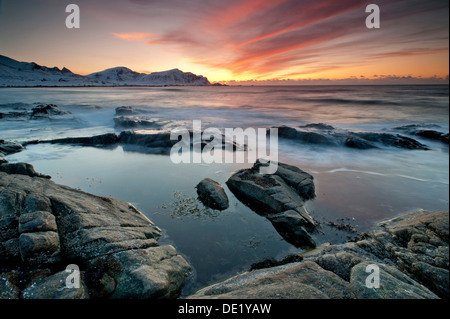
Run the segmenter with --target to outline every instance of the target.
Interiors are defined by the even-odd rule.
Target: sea
[[[391,86],[225,86],[191,87],[140,87],[0,88],[0,113],[28,108],[38,104],[53,104],[72,113],[70,118],[34,120],[0,119],[0,139],[22,142],[66,137],[89,136],[122,131],[114,125],[115,108],[122,106],[132,106],[140,116],[157,122],[166,129],[181,127],[192,128],[193,120],[200,121],[205,128],[267,128],[281,126],[297,127],[320,123],[330,125],[337,129],[355,132],[392,132],[394,128],[407,125],[418,125],[445,133],[449,132],[449,86],[445,85]],[[253,163],[208,163],[174,164],[168,155],[154,154],[143,151],[125,149],[121,146],[101,148],[51,144],[27,145],[24,151],[5,157],[10,162],[26,162],[32,164],[38,172],[52,176],[54,182],[98,195],[114,197],[131,203],[164,231],[159,243],[173,245],[194,268],[181,295],[186,296],[201,288],[247,270],[254,263],[269,258],[278,260],[302,250],[284,241],[265,217],[258,215],[234,197],[224,183],[238,169],[251,167]],[[371,229],[380,221],[420,209],[431,211],[447,210],[449,205],[449,144],[414,136],[416,140],[428,146],[429,150],[411,150],[392,147],[363,150],[324,145],[306,144],[279,138],[278,160],[298,167],[314,176],[317,198],[305,203],[309,212],[321,225],[314,237],[318,245],[326,243],[343,243]],[[230,208],[222,212],[206,209],[198,202],[195,187],[206,176],[223,184],[230,201]],[[350,232],[332,226],[340,223],[352,226]]]

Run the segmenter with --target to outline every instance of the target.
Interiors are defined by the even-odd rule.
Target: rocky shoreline
[[[191,265],[171,246],[159,246],[158,241],[162,231],[127,202],[97,196],[56,184],[47,177],[36,173],[31,165],[22,163],[12,164],[0,165],[0,298],[17,299],[62,299],[95,298],[144,299],[177,298],[189,275]],[[256,264],[247,272],[202,289],[186,298],[191,299],[329,299],[426,299],[449,298],[449,242],[448,211],[440,212],[417,211],[380,223],[377,228],[353,241],[337,245],[324,244],[287,257],[280,261],[267,261]],[[312,181],[300,171],[281,163],[280,181],[290,180],[283,169],[299,175],[305,181],[301,193],[314,196]],[[65,289],[67,276],[66,266],[76,264],[80,270],[80,289]],[[368,267],[379,267],[380,289],[365,287]],[[299,218],[299,212],[291,211],[293,218]],[[277,224],[269,217],[278,231]],[[309,233],[301,231],[304,237]],[[294,228],[297,223],[290,224]]]
[[[190,267],[184,258],[180,256],[173,246],[159,246],[158,241],[162,231],[130,204],[116,199],[97,196],[56,184],[47,178],[36,176],[32,177],[18,169],[12,174],[0,171],[0,298],[47,299],[112,298],[126,299],[157,298],[176,298],[189,275]],[[78,266],[80,271],[79,289],[65,289],[67,276],[66,267],[73,264]]]
[[[293,261],[277,266],[253,270],[240,274],[229,279],[202,289],[189,297],[193,299],[364,299],[428,299],[449,298],[449,247],[448,211],[438,212],[418,211],[397,217],[379,224],[377,228],[359,240],[338,245],[325,244],[317,248],[291,257]],[[367,288],[366,280],[370,274],[369,267],[379,267],[380,288]]]
[[[44,143],[71,144],[86,146],[105,147],[122,146],[124,150],[168,154],[176,141],[170,141],[170,133],[158,119],[144,119],[139,112],[130,107],[116,108],[115,122],[116,128],[145,128],[153,130],[132,130],[85,137],[70,137],[48,140],[35,140],[22,143],[0,140],[0,299],[73,299],[77,298],[168,299],[178,298],[191,270],[190,264],[171,246],[161,246],[157,243],[162,231],[129,203],[110,198],[97,196],[54,183],[50,177],[36,172],[31,164],[23,163],[10,163],[3,157],[23,150],[26,145]],[[218,211],[226,210],[231,205],[223,187],[227,187],[236,198],[256,213],[267,218],[285,241],[305,251],[279,260],[268,260],[253,264],[249,271],[202,289],[186,298],[281,299],[350,299],[449,298],[449,253],[448,212],[432,212],[418,211],[385,221],[369,233],[359,234],[349,225],[329,222],[329,226],[347,230],[357,237],[343,244],[317,246],[313,236],[321,225],[305,208],[305,202],[315,198],[314,177],[294,166],[278,162],[278,171],[272,175],[258,173],[262,163],[258,160],[253,167],[235,172],[223,186],[208,177],[197,184],[198,199],[205,206]],[[395,128],[390,132],[347,132],[322,123],[296,127],[278,127],[279,137],[301,143],[358,149],[385,148],[392,147],[425,151],[431,149],[410,136],[417,136],[448,145],[448,135],[428,127],[412,125]],[[33,121],[47,119],[70,118],[72,114],[52,105],[38,105],[31,109],[24,108],[0,114],[0,119]],[[67,265],[77,265],[80,270],[80,289],[66,289]],[[368,274],[367,269],[375,265],[379,270],[381,288],[367,288],[365,284]],[[234,151],[246,147],[232,142]],[[224,139],[222,147],[231,142]]]

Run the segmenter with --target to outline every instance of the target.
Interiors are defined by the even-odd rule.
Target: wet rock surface
[[[0,172],[0,298],[71,298],[173,298],[177,296],[185,282],[190,269],[189,265],[176,251],[172,246],[159,246],[158,241],[162,231],[130,204],[116,199],[96,196],[56,184],[46,178]],[[65,287],[68,274],[65,270],[69,264],[76,264],[80,270],[80,289]]]
[[[441,131],[436,131],[442,128],[437,125],[424,125],[413,124],[407,125],[393,128],[393,130],[399,131],[410,135],[417,136],[428,139],[443,142],[441,143],[449,144],[449,134]]]
[[[262,164],[258,160],[251,169],[245,169],[239,171],[230,177],[226,183],[228,187],[238,199],[248,206],[260,215],[267,217],[271,222],[275,228],[285,240],[298,247],[315,247],[315,242],[308,232],[314,231],[316,223],[305,208],[304,201],[315,197],[315,190],[312,176],[296,167],[281,163],[278,163],[278,171],[274,174],[260,174],[259,170]]]
[[[335,128],[332,126],[321,123],[316,124],[310,124],[298,127],[289,127],[285,126],[277,127],[279,137],[307,144],[330,146],[341,146],[363,150],[368,149],[392,147],[415,150],[429,150],[429,147],[412,138],[395,133],[373,132],[354,132]]]
[[[71,112],[62,109],[56,105],[52,104],[42,104],[32,105],[31,107],[27,105],[23,105],[19,103],[15,105],[11,105],[7,110],[0,113],[0,120],[18,120],[22,121],[33,120],[40,120],[45,119],[49,120],[68,119],[72,119],[73,117]]]
[[[13,174],[24,175],[32,177],[39,177],[46,178],[50,179],[50,176],[49,176],[36,172],[34,168],[31,164],[25,163],[0,163],[0,172],[4,172],[9,174]]]
[[[220,184],[213,180],[206,178],[199,183],[196,187],[198,195],[199,200],[207,207],[214,209],[221,210],[226,210],[229,206],[229,200],[223,188]]]
[[[259,298],[338,299],[344,298],[365,299],[427,299],[448,298],[449,278],[449,262],[448,211],[438,212],[417,211],[380,223],[377,227],[357,241],[338,245],[325,244],[317,248],[299,254],[300,260],[274,267],[269,262],[265,268],[246,272],[214,285],[202,289],[187,298],[204,298]],[[368,286],[366,282],[374,266],[379,267],[379,288]]]

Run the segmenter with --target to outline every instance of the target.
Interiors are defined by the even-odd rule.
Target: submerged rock
[[[411,138],[397,134],[373,132],[354,132],[343,130],[338,130],[331,126],[320,123],[318,124],[310,124],[296,128],[283,126],[277,128],[279,137],[297,141],[302,143],[327,146],[343,146],[358,149],[370,149],[384,147],[394,147],[406,149],[423,150],[430,150],[427,146]]]
[[[114,116],[115,127],[118,128],[161,128],[161,126],[158,121],[159,120],[153,119],[143,119],[138,117],[132,116],[116,116],[115,118]]]
[[[134,114],[134,108],[131,106],[122,106],[115,109],[115,114],[118,115],[130,115]]]
[[[162,231],[130,204],[116,199],[96,196],[56,184],[45,178],[0,172],[0,297],[45,298],[92,298],[106,297],[129,298],[172,298],[177,296],[187,278],[190,268],[187,262],[170,246],[159,246],[158,241]],[[60,270],[70,264],[76,264],[81,270],[81,289],[70,289],[64,286],[68,273]],[[17,289],[9,290],[1,285],[3,278],[11,278],[9,274],[20,269],[20,278],[9,279],[11,288],[16,283]],[[36,274],[36,267],[48,267],[43,269],[47,269]]]
[[[437,125],[425,125],[413,124],[411,125],[407,125],[393,128],[393,130],[401,131],[406,134],[413,135],[433,140],[440,141],[444,143],[449,144],[449,133],[446,133],[434,130],[434,128],[441,128]]]
[[[430,149],[426,146],[417,141],[411,138],[397,134],[393,134],[372,132],[363,132],[361,133],[351,133],[354,135],[364,140],[375,143],[379,143],[385,146],[392,147],[402,148],[407,149],[428,150]]]
[[[120,142],[120,138],[114,133],[109,133],[90,137],[70,137],[45,141],[41,141],[38,143],[66,144],[74,144],[90,146],[104,146],[116,144]]]
[[[237,198],[252,209],[257,213],[268,218],[283,238],[287,241],[298,247],[314,247],[316,244],[308,232],[315,229],[316,223],[307,211],[304,205],[305,200],[312,199],[315,195],[313,177],[307,173],[295,167],[281,163],[276,174],[272,175],[259,173],[261,162],[257,161],[251,169],[247,169],[241,170],[231,176],[226,183],[229,188]]]
[[[227,196],[223,188],[219,183],[208,178],[206,178],[199,183],[196,187],[198,195],[199,200],[207,207],[214,209],[221,210],[226,210],[229,206],[229,201]]]
[[[69,111],[66,111],[62,110],[57,106],[52,104],[49,104],[45,105],[38,105],[32,108],[31,110],[30,119],[40,119],[45,118],[50,119],[56,117],[67,116],[73,114]]]

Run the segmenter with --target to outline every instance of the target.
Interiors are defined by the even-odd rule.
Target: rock
[[[412,264],[410,272],[422,283],[431,290],[437,292],[435,293],[441,296],[448,297],[449,295],[449,275],[448,264],[446,269],[442,268],[433,266],[425,262],[419,261]],[[448,255],[448,249],[447,251],[447,257]]]
[[[17,287],[19,279],[19,273],[16,271],[10,271],[12,272],[4,273],[0,273],[0,300],[3,299],[18,299],[20,294],[20,291],[18,287]]]
[[[24,175],[32,177],[39,177],[46,178],[50,179],[52,177],[38,173],[37,173],[32,165],[27,163],[8,163],[0,165],[0,171],[3,172],[10,174],[17,174]]]
[[[152,247],[147,249],[131,250],[120,252],[113,255],[116,259],[122,269],[122,271],[114,276],[116,283],[116,289],[111,297],[117,299],[163,299],[172,298],[178,295],[182,286],[187,279],[190,270],[190,266],[182,257],[178,255],[172,246],[166,246],[162,247]]]
[[[279,162],[279,175],[259,174],[259,168],[261,164],[258,160],[251,169],[247,169],[241,170],[232,175],[226,183],[229,188],[237,198],[252,209],[257,213],[268,218],[283,237],[287,241],[297,246],[304,245],[310,248],[314,241],[307,232],[315,229],[316,223],[309,214],[304,206],[304,200],[312,197],[314,193],[314,189],[312,176],[298,169],[295,169],[291,166]],[[306,198],[299,195],[300,194],[306,196]]]
[[[370,132],[361,132],[357,133],[352,133],[352,135],[367,141],[381,144],[385,146],[401,148],[415,150],[430,150],[427,146],[422,144],[419,142],[411,138],[397,134],[380,133]]]
[[[90,137],[71,137],[59,139],[55,139],[47,141],[42,141],[39,143],[65,144],[76,144],[88,146],[104,146],[116,144],[120,141],[119,137],[114,133],[109,133]]]
[[[444,134],[444,133],[432,130],[419,130],[415,132],[415,135],[425,138],[430,139],[437,140],[441,140]]]
[[[44,231],[46,232],[25,233],[21,234],[19,238],[19,247],[22,260],[29,262],[38,263],[47,263],[56,261],[56,257],[60,251],[59,237],[57,232],[51,231]]]
[[[64,111],[59,108],[58,106],[52,104],[48,104],[46,105],[38,105],[32,108],[31,110],[30,119],[39,119],[46,118],[51,119],[51,118],[64,116],[71,115],[72,113],[68,111]]]
[[[380,264],[370,264],[366,262],[362,262],[352,268],[350,282],[351,290],[356,299],[437,299],[437,296],[428,289],[413,280],[401,272],[397,269],[393,267]],[[366,281],[370,271],[366,273],[367,266],[374,265],[378,266],[380,270],[379,276],[380,288],[368,288],[366,285]]]
[[[358,241],[335,245],[325,244],[313,249],[299,253],[299,262],[280,266],[275,262],[264,262],[263,269],[244,273],[200,290],[187,298],[303,298],[344,298],[367,299],[426,299],[447,298],[449,282],[448,271],[448,211],[431,213],[423,211],[417,211],[382,222],[368,234]],[[369,265],[379,266],[379,288],[368,288],[365,283],[372,271],[366,271]]]
[[[292,244],[297,247],[315,247],[316,245],[315,241],[311,237],[306,230],[304,224],[304,220],[296,211],[290,210],[277,214],[273,214],[267,217],[274,227],[281,236],[288,242]]]
[[[282,260],[278,261],[271,258],[258,262],[252,264],[250,267],[249,271],[268,268],[284,265],[291,263],[299,262],[303,260],[302,256],[295,254],[285,256]]]
[[[248,272],[239,275],[217,284],[202,289],[187,298],[189,299],[331,299],[345,299],[351,297],[348,283],[333,273],[322,268],[314,262],[306,261],[276,267]]]
[[[22,298],[25,299],[88,299],[89,297],[86,287],[81,277],[80,280],[80,288],[69,288],[66,284],[66,280],[69,274],[65,271],[61,271],[47,277],[41,279],[35,282],[29,287],[22,292]]]
[[[340,251],[334,254],[328,253],[320,256],[314,261],[318,264],[325,269],[333,272],[346,281],[350,281],[350,277],[352,268],[356,265],[364,261],[364,259],[349,252],[345,251]]]
[[[393,130],[401,131],[407,134],[412,135],[419,136],[424,138],[433,140],[440,141],[447,144],[449,143],[449,133],[446,134],[442,132],[437,131],[430,128],[439,128],[439,125],[421,125],[413,124],[411,125],[407,125],[393,128]]]
[[[334,141],[325,134],[309,131],[304,131],[289,127],[281,126],[283,127],[278,127],[278,136],[284,138],[292,139],[306,143],[310,144],[327,145],[336,145]]]
[[[143,119],[138,117],[130,116],[116,116],[115,118],[114,116],[115,127],[118,128],[136,128],[140,127],[145,128],[153,128],[157,129],[161,128],[162,124],[161,126],[156,119]]]
[[[21,144],[14,142],[2,140],[0,140],[0,153],[3,153],[2,157],[3,156],[19,152],[23,150],[23,146]]]
[[[278,163],[278,168],[275,174],[280,177],[292,188],[305,200],[310,200],[316,197],[315,191],[314,178],[313,176],[297,167],[290,165],[282,163]],[[254,165],[252,169],[255,170],[259,170],[261,166],[266,166],[269,164],[264,164],[259,160],[257,160]]]
[[[336,129],[333,126],[322,123],[312,123],[302,126],[299,127],[303,128],[309,128],[321,130],[327,130],[332,131]]]
[[[64,186],[58,185],[47,179],[0,172],[0,262],[11,271],[16,271],[20,267],[24,284],[20,286],[20,294],[25,298],[77,298],[92,297],[86,292],[91,291],[93,299],[116,296],[129,296],[133,298],[149,297],[168,298],[176,297],[187,278],[189,266],[173,247],[159,246],[158,241],[162,231],[130,204],[116,199],[96,196]],[[57,272],[63,266],[75,263],[80,267],[85,287],[81,290],[66,288],[61,281],[68,276],[66,272]],[[108,272],[93,268],[93,260],[116,258],[115,268],[113,262],[107,263]],[[35,268],[44,265],[49,269],[34,276]],[[43,291],[45,287],[57,287],[49,291]]]
[[[54,215],[48,212],[42,211],[37,212],[29,213],[22,214],[19,219],[19,233],[40,232],[50,231],[57,232],[57,228],[56,221]]]
[[[182,285],[187,279],[190,269],[190,267],[184,259],[177,254],[175,249],[171,246],[165,246],[163,247],[153,247],[145,249],[121,251],[110,255],[106,255],[90,260],[86,275],[93,276],[100,278],[95,285],[91,285],[90,294],[94,296],[107,296],[116,299],[151,299],[172,298],[179,294]]]
[[[170,131],[152,132],[151,134],[143,132],[122,131],[119,136],[121,143],[127,146],[137,146],[146,148],[164,154],[169,154],[172,147],[176,142],[170,140]]]
[[[356,136],[349,136],[345,141],[345,146],[352,148],[359,149],[370,149],[377,148],[376,146],[369,142],[363,139]]]
[[[199,200],[207,207],[214,209],[221,210],[226,210],[229,206],[229,201],[227,196],[224,190],[219,183],[208,178],[206,178],[199,183],[196,187],[198,195]]]
[[[134,108],[130,106],[122,106],[115,109],[115,114],[118,115],[132,115],[134,112]]]
[[[282,126],[277,128],[279,137],[293,140],[309,144],[328,146],[343,146],[358,149],[364,149],[379,148],[380,146],[419,150],[430,150],[427,146],[411,138],[397,134],[373,132],[354,132],[343,130],[338,130],[333,127],[322,123],[318,124],[310,124],[297,128]]]
[[[376,232],[372,235],[378,244],[387,252],[387,256],[393,260],[399,269],[409,274],[419,282],[427,286],[428,288],[441,297],[448,297],[448,258],[449,250],[448,211],[431,213],[423,211],[417,211],[381,223],[380,227],[385,232]],[[433,283],[433,282],[439,278],[439,282]]]

